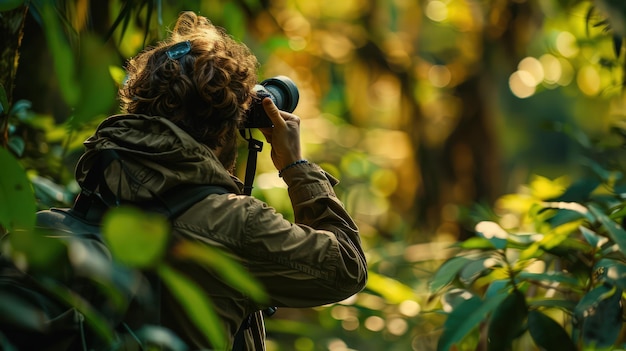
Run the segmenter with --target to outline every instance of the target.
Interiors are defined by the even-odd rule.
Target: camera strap
[[[253,138],[251,132],[248,128],[247,131],[248,137],[245,136],[246,132],[242,130],[241,133],[244,138],[248,141],[248,149],[249,151],[247,161],[245,178],[244,183],[244,195],[251,195],[252,192],[256,169],[258,153],[262,150],[263,146],[263,142],[260,141]]]

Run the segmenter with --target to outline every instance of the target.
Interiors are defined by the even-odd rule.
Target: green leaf
[[[585,345],[603,348],[612,346],[618,338],[622,325],[622,309],[621,302],[622,290],[605,284],[594,289],[582,298],[575,310],[576,316],[576,320],[581,328],[582,338]]]
[[[450,289],[443,295],[441,299],[442,305],[444,311],[450,312],[454,310],[463,303],[467,300],[474,297],[474,294],[467,290],[461,289]]]
[[[438,351],[448,351],[454,345],[462,341],[469,332],[478,327],[479,324],[485,320],[489,313],[499,306],[502,301],[509,295],[507,294],[501,294],[484,301],[477,297],[473,297],[465,301],[449,314],[444,325],[444,329],[441,337],[439,340],[437,348]]]
[[[0,324],[5,326],[10,325],[20,328],[35,330],[43,332],[45,329],[45,314],[37,308],[21,294],[17,294],[6,289],[0,292],[0,315]]]
[[[13,153],[19,157],[23,157],[26,145],[26,144],[23,138],[15,136],[10,136],[8,142],[7,148],[13,152]]]
[[[518,290],[513,290],[498,306],[494,311],[489,322],[488,333],[488,350],[498,351],[511,349],[512,341],[521,334],[526,316],[528,312],[524,295]]]
[[[569,312],[573,312],[576,306],[576,301],[558,299],[550,298],[536,298],[527,302],[529,306],[538,307],[542,307],[557,308]]]
[[[0,180],[0,204],[4,204],[0,207],[0,224],[10,231],[21,230],[28,230],[34,227],[35,223],[36,202],[31,184],[27,177],[26,173],[16,159],[5,148],[0,148],[0,164],[3,168]]]
[[[579,283],[578,279],[570,275],[564,273],[558,272],[538,273],[534,273],[523,271],[518,274],[517,277],[522,280],[539,281],[545,281],[549,283],[554,282],[562,283],[572,285],[576,285]]]
[[[102,231],[104,239],[108,246],[114,259],[124,265],[134,268],[145,268],[152,267],[160,261],[165,251],[168,242],[170,229],[169,223],[166,218],[161,215],[146,212],[130,207],[118,207],[110,210],[104,217],[102,223]]]
[[[614,221],[609,218],[598,206],[592,203],[589,207],[590,211],[603,226],[606,229],[609,236],[618,246],[622,252],[626,252],[626,231],[618,224]]]
[[[475,261],[467,257],[457,256],[458,257],[453,257],[444,262],[440,268],[436,272],[430,282],[429,287],[429,291],[432,293],[436,293],[455,279],[460,270],[466,266],[470,262]]]
[[[269,298],[267,294],[259,282],[243,268],[241,264],[228,256],[223,252],[213,247],[203,244],[196,243],[188,241],[183,241],[174,247],[174,255],[180,259],[192,260],[214,270],[218,274],[222,277],[227,284],[239,291],[244,291],[257,302],[267,302]]]
[[[143,325],[140,330],[137,331],[137,336],[141,341],[144,350],[148,350],[187,351],[188,349],[187,345],[174,333],[170,330],[161,326],[149,325]],[[118,348],[118,350],[124,350],[127,348]],[[130,350],[134,345],[129,345]],[[133,339],[131,343],[135,342]]]
[[[495,250],[495,246],[488,239],[481,237],[472,237],[462,242],[454,245],[466,250]]]
[[[505,293],[505,295],[508,291],[510,287],[511,281],[508,279],[502,279],[498,280],[495,280],[490,283],[484,295],[484,298],[486,299]]]
[[[576,181],[566,189],[565,193],[561,195],[557,198],[552,200],[559,202],[584,202],[588,200],[591,194],[601,183],[599,179],[582,179]],[[576,135],[580,135],[581,139],[585,139],[581,144],[589,145],[588,136],[583,133],[579,133]]]
[[[459,277],[462,283],[468,285],[472,283],[477,279],[482,276],[489,273],[493,268],[495,266],[501,266],[501,262],[500,258],[495,255],[491,256],[483,257],[467,264],[462,268],[459,274]]]
[[[80,99],[77,103],[74,118],[70,119],[70,126],[76,128],[85,123],[87,123],[100,116],[108,114],[116,104],[116,86],[110,74],[109,68],[116,63],[114,52],[98,38],[94,36],[83,36],[81,39],[81,57],[78,70],[79,73]]]
[[[10,244],[11,250],[9,251],[14,259],[18,258],[25,259],[23,269],[30,271],[32,273],[40,273],[60,278],[64,271],[58,268],[67,265],[66,244],[58,238],[58,232],[52,230],[40,228],[29,230],[23,230],[11,232],[8,238]]]
[[[576,351],[577,349],[575,345],[563,327],[551,318],[536,310],[531,310],[528,315],[528,329],[535,343],[544,350]]]
[[[226,335],[219,317],[215,312],[215,308],[205,292],[195,283],[165,264],[158,266],[158,273],[163,281],[185,310],[190,319],[202,334],[207,336],[214,349],[219,350],[226,349],[227,344]]]
[[[596,234],[595,232],[588,228],[583,226],[580,226],[580,230],[583,235],[585,239],[592,247],[596,248],[601,241],[602,237]]]
[[[121,67],[114,65],[112,65],[108,67],[109,73],[114,82],[119,85],[123,85],[126,79],[127,75],[126,71]]]
[[[401,303],[408,300],[416,300],[416,292],[410,287],[394,279],[377,274],[373,272],[368,272],[368,279],[367,288],[381,295],[384,299],[390,303]]]
[[[59,87],[62,95],[66,103],[71,106],[76,106],[79,100],[80,94],[80,89],[76,79],[75,62],[74,55],[66,38],[58,15],[54,7],[54,2],[48,1],[41,1],[41,15],[43,23],[46,40],[52,54],[56,75],[59,81]]]
[[[73,202],[74,194],[68,190],[68,188],[55,183],[49,179],[35,175],[31,177],[31,181],[34,188],[37,199],[45,204],[64,204],[68,207]]]
[[[26,0],[1,0],[0,3],[0,12],[7,11],[15,9],[20,6],[24,5],[25,1]]]
[[[43,287],[53,296],[69,305],[74,307],[84,316],[86,324],[89,325],[94,332],[108,343],[112,343],[115,338],[115,332],[113,329],[114,326],[105,318],[87,301],[83,297],[55,281],[50,279],[46,279],[41,281]]]

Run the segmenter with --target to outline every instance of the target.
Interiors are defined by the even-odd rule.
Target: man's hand
[[[264,109],[274,126],[273,128],[262,128],[260,129],[266,138],[267,142],[271,145],[271,156],[276,169],[280,171],[294,162],[302,159],[300,141],[300,119],[298,116],[279,110],[270,98],[266,98],[262,101]]]

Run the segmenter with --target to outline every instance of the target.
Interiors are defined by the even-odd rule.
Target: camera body
[[[253,99],[251,106],[246,112],[246,118],[244,124],[244,128],[272,128],[273,124],[267,115],[262,105],[262,100],[266,97],[271,98],[280,111],[293,112],[298,104],[299,96],[299,92],[297,87],[291,79],[285,76],[277,76],[265,80],[255,86],[253,90],[256,96]]]

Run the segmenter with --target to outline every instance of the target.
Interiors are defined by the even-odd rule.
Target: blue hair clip
[[[173,45],[166,51],[167,55],[170,59],[175,60],[179,59],[191,51],[191,45],[190,41],[183,41],[185,42],[180,42]]]

